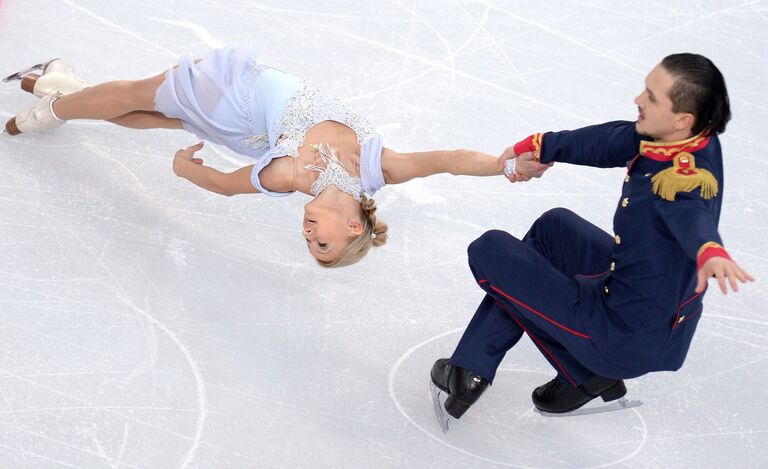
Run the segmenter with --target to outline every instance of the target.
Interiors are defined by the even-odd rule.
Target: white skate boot
[[[53,110],[53,103],[63,94],[59,93],[55,93],[43,97],[39,99],[32,105],[19,112],[15,117],[7,121],[5,128],[6,132],[11,135],[17,135],[21,133],[40,133],[52,130],[62,125],[65,121],[57,117]]]
[[[88,84],[74,75],[69,64],[62,59],[57,58],[45,63],[36,65],[6,77],[3,81],[8,82],[16,79],[21,80],[21,88],[25,91],[32,93],[39,97],[58,92],[64,95],[79,91],[89,86]],[[37,73],[31,73],[42,69],[42,75]]]

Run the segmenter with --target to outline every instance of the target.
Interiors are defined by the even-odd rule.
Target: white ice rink
[[[603,468],[768,468],[768,319],[765,306],[768,164],[768,1],[461,1],[243,0],[223,1],[5,0],[0,7],[0,75],[58,56],[72,60],[77,73],[89,82],[139,78],[160,72],[186,51],[199,55],[222,44],[259,46],[264,60],[348,101],[371,119],[394,150],[473,147],[493,154],[535,131],[557,130],[637,116],[633,98],[642,90],[644,75],[666,54],[690,50],[710,57],[726,75],[734,118],[722,138],[726,174],[721,233],[730,254],[759,280],[727,298],[712,288],[685,366],[677,373],[654,373],[628,382],[629,397],[645,401],[641,408],[598,415],[553,419],[533,414],[529,391],[555,374],[526,337],[506,358],[492,388],[446,436],[439,431],[428,395],[428,374],[434,359],[449,355],[483,295],[466,266],[466,245],[489,228],[502,228],[520,237],[546,209],[564,205],[609,231],[624,172],[557,165],[540,180],[512,186],[502,178],[437,177],[382,189],[377,196],[381,217],[390,225],[390,242],[353,267],[330,272],[314,265],[299,234],[304,196],[275,200],[253,195],[228,198],[209,193],[173,175],[170,162],[176,149],[196,142],[194,135],[178,131],[136,131],[98,122],[76,121],[46,135],[0,136],[0,468]],[[14,83],[0,85],[0,116],[3,122],[33,100]],[[223,148],[210,145],[202,152],[207,164],[229,171],[249,162]]]

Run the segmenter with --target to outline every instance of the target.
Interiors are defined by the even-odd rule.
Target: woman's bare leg
[[[144,111],[133,111],[109,120],[108,121],[121,126],[136,129],[150,129],[154,128],[175,129],[184,129],[180,120],[175,118],[169,118],[158,112]]]
[[[119,118],[135,111],[155,112],[154,99],[157,89],[164,80],[164,73],[147,79],[132,81],[125,80],[108,82],[87,88],[81,91],[60,97],[54,102],[53,109],[56,115],[62,120],[79,119],[96,119],[111,120]],[[136,117],[128,117],[123,122],[131,122]]]

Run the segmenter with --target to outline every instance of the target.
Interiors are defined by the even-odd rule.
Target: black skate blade
[[[430,392],[432,399],[435,413],[439,424],[443,434],[447,433],[449,429],[449,420],[450,418],[444,410],[444,398],[442,401],[440,396],[447,395],[433,384],[430,379]]]
[[[547,417],[568,417],[593,414],[609,412],[627,409],[641,406],[643,401],[635,400],[628,400],[624,398],[621,398],[612,402],[600,405],[589,407],[582,407],[571,412],[559,413],[554,413],[542,411],[534,408],[535,411],[541,415]]]
[[[26,69],[22,70],[3,78],[2,82],[9,82],[13,80],[22,80],[23,76],[35,71],[42,70],[44,66],[45,66],[47,62],[46,63],[42,63],[34,65]]]

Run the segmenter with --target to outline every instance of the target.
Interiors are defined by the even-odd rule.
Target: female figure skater
[[[386,184],[396,184],[438,173],[483,176],[500,174],[496,158],[483,153],[465,150],[399,153],[382,146],[381,138],[364,118],[337,99],[323,94],[293,76],[258,62],[255,50],[226,48],[213,51],[200,61],[184,56],[177,66],[157,76],[137,81],[113,81],[90,87],[74,75],[64,61],[56,59],[38,67],[42,69],[42,75],[22,71],[6,79],[21,79],[23,88],[40,98],[6,123],[6,131],[11,135],[49,131],[72,119],[103,119],[126,127],[139,129],[158,128],[185,129],[201,139],[224,145],[236,152],[254,158],[255,163],[230,173],[223,173],[202,164],[202,160],[193,155],[203,147],[202,142],[176,152],[173,164],[174,173],[207,190],[229,196],[245,193],[262,193],[276,198],[298,191],[315,197],[305,205],[302,232],[310,252],[323,267],[338,267],[351,264],[362,258],[372,246],[384,245],[388,227],[376,218],[374,201],[369,197]]]

